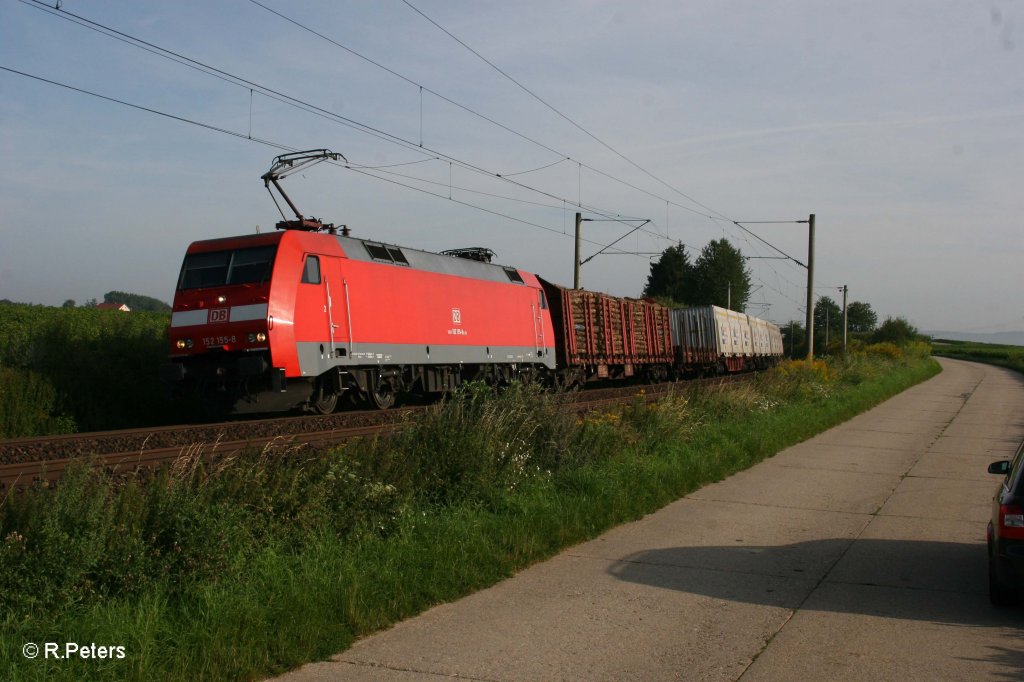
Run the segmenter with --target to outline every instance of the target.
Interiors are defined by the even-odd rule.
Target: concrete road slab
[[[908,449],[922,449],[927,448],[936,435],[929,430],[913,432],[882,428],[848,428],[828,431],[815,442],[829,444],[852,444],[866,447]]]
[[[1013,435],[1014,429],[1008,425],[1001,427],[993,424],[991,416],[987,420],[972,422],[963,421],[958,419],[943,430],[942,437],[947,438],[987,440],[1001,440],[1009,438]]]
[[[899,487],[885,503],[878,513],[882,515],[889,515],[969,521],[981,523],[987,522],[989,514],[989,505],[995,486],[992,481],[974,480],[957,480],[934,478],[916,478],[908,477],[903,480]]]
[[[821,579],[873,517],[867,515],[701,500],[687,498],[674,503],[660,512],[633,523],[622,526],[567,551],[571,556],[606,559],[616,562],[616,571],[625,574],[630,572],[630,564],[652,564],[688,568],[711,569],[727,572]]]
[[[414,671],[430,676],[445,675],[484,680],[641,680],[678,678],[734,680],[815,586],[815,580],[759,576],[747,580],[737,574],[657,564],[617,564],[611,572],[606,561],[561,556],[491,589],[471,596],[454,605],[443,605],[352,647],[336,659],[349,665],[332,667],[327,678],[305,669],[282,678],[286,680],[360,680],[366,669]]]
[[[987,559],[984,528],[976,522],[910,517],[876,516],[829,573],[826,580],[832,582],[887,586],[912,589],[949,590],[954,585],[958,591],[987,595]]]
[[[819,469],[802,469],[777,465],[770,460],[758,466],[706,487],[690,495],[691,499],[711,500],[768,506],[787,506],[792,508],[854,513],[875,513],[900,482],[900,476],[892,474],[865,473]]]
[[[1020,442],[1019,437],[1005,436],[1001,435],[985,437],[949,436],[942,434],[929,449],[932,453],[977,456],[998,459],[1001,453],[1011,456]]]
[[[741,678],[745,682],[808,680],[836,680],[859,682],[922,680],[1016,680],[1024,678],[1024,647],[1020,614],[996,612],[983,595],[885,587],[825,583],[812,595]]]
[[[869,420],[852,420],[838,427],[834,433],[843,433],[847,430],[862,431],[882,431],[888,433],[894,433],[937,436],[949,425],[949,418],[923,419],[921,413],[910,414],[902,411],[891,411],[887,417],[874,416]]]
[[[928,457],[921,459],[910,469],[909,476],[913,477],[934,478],[944,478],[958,480],[969,480],[991,482],[994,490],[998,477],[987,473],[987,465],[991,462],[1003,458],[995,454],[982,456],[978,455],[951,455],[935,453],[929,453]]]
[[[866,473],[902,475],[915,464],[922,455],[921,451],[862,447],[829,443],[816,443],[806,442],[790,448],[771,459],[774,465]]]

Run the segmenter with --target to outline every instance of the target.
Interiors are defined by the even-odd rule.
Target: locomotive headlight
[[[254,333],[249,333],[248,336],[248,341],[253,344],[256,340],[256,334]]]
[[[266,341],[267,339],[267,335],[263,332],[259,332],[255,334],[256,338],[256,341],[261,343]]]
[[[186,341],[182,339],[178,339],[176,343],[176,347],[180,350],[182,350],[186,348]]]

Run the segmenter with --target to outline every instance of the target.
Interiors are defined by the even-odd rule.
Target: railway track
[[[153,469],[183,457],[209,459],[231,455],[246,449],[274,448],[283,451],[296,448],[325,448],[357,438],[377,436],[400,427],[430,406],[414,406],[385,411],[357,411],[315,416],[270,418],[209,424],[167,426],[32,438],[0,440],[0,492],[38,482],[55,482],[70,463],[87,458],[113,473],[126,473],[142,469]],[[580,393],[566,407],[578,413],[606,409],[640,398],[650,402],[680,388],[678,383],[591,389]],[[753,375],[743,374],[690,381],[681,385],[687,388],[702,386],[714,389],[749,380]]]

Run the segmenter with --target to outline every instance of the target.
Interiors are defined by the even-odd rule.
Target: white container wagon
[[[671,310],[671,324],[677,364],[686,374],[716,374],[761,369],[776,364],[784,354],[780,328],[771,322],[712,305]]]

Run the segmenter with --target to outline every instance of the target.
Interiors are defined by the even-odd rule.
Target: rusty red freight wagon
[[[598,292],[564,288],[538,277],[551,304],[552,322],[558,332],[557,363],[559,367],[575,370],[579,379],[617,378],[643,374],[653,379],[665,379],[670,375],[673,353],[669,309],[652,300],[620,298]]]

